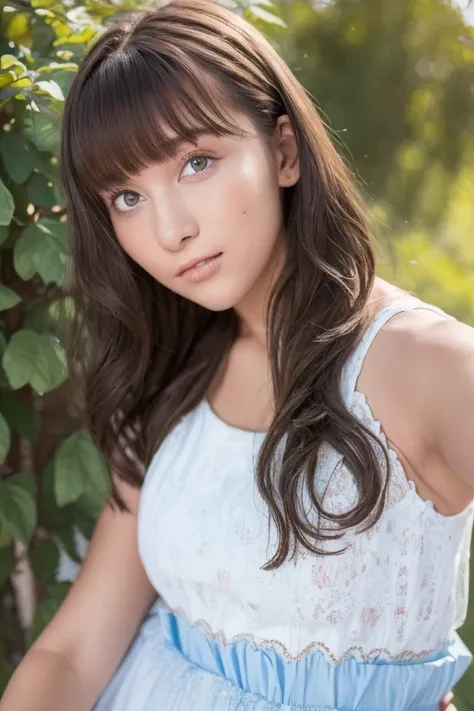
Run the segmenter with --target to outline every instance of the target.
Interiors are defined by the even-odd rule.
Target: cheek
[[[248,165],[242,176],[242,199],[238,205],[246,228],[245,239],[246,243],[252,242],[253,249],[266,254],[271,248],[281,229],[282,216],[280,190],[276,176],[271,170],[271,166],[260,163],[258,167]]]
[[[147,251],[146,246],[146,241],[143,237],[143,232],[140,230],[141,237],[139,241],[132,238],[132,232],[135,232],[135,228],[132,230],[122,230],[116,231],[117,238],[124,252],[132,259],[146,269],[146,255]]]
[[[253,232],[255,230],[273,233],[278,229],[281,216],[280,190],[276,174],[271,165],[264,156],[251,154],[242,158],[226,178],[219,182],[219,194],[214,204],[218,207],[220,223],[226,226],[226,230],[229,234],[244,228]],[[254,238],[256,234],[248,234],[249,238]],[[245,238],[243,233],[240,238]]]
[[[116,221],[114,228],[117,239],[123,250],[129,257],[146,271],[156,278],[161,281],[165,276],[160,267],[160,261],[157,257],[157,247],[152,232],[147,224],[146,220],[142,219],[137,215],[130,219],[129,223]]]
[[[248,198],[250,197],[254,203],[262,205],[262,200],[269,200],[273,204],[278,201],[279,189],[276,172],[273,166],[267,157],[263,154],[251,154],[244,157],[241,163],[238,175],[240,186]]]

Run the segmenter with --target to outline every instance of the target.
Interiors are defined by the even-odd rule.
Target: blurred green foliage
[[[63,101],[79,62],[95,37],[117,16],[137,7],[136,0],[101,1],[3,0],[0,4],[0,567],[0,693],[14,665],[57,609],[69,587],[55,578],[60,548],[78,561],[73,530],[78,527],[87,537],[109,488],[104,464],[69,405],[68,382],[57,307],[62,303],[67,251],[66,215],[58,182],[59,126]],[[370,205],[379,242],[379,274],[474,325],[474,82],[474,31],[461,10],[448,0],[280,0],[221,0],[238,12],[244,14],[270,37],[317,103],[339,148],[353,168]],[[34,615],[25,621],[19,617],[14,573],[26,558],[30,568]],[[474,710],[474,670],[470,670],[456,690],[458,711]],[[474,605],[461,634],[474,650]]]

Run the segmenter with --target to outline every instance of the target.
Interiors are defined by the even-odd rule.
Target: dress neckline
[[[238,434],[240,436],[249,437],[253,438],[258,437],[264,438],[267,434],[269,430],[257,431],[238,427],[227,422],[216,413],[213,408],[208,399],[204,398],[201,402],[201,406],[208,416],[213,420],[216,425],[229,434],[230,433]]]
[[[398,305],[400,301],[420,301],[415,297],[402,291],[401,293],[396,295],[391,301],[376,312],[371,321],[364,330],[358,345],[348,357],[344,367],[343,372],[350,368],[353,362],[356,358],[360,347],[371,331],[387,311],[389,312]],[[240,436],[253,438],[258,437],[263,438],[268,434],[268,430],[261,431],[242,428],[227,422],[215,412],[207,397],[201,401],[200,406],[212,421],[224,432]]]

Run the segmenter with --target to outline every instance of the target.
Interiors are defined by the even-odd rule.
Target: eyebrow
[[[203,136],[210,136],[215,134],[208,133],[210,132],[205,129],[200,129],[193,132],[190,138],[177,137],[175,138],[167,139],[163,145],[165,154],[169,156],[169,160],[176,156],[184,146],[191,144],[196,145],[198,140]]]
[[[168,139],[162,144],[164,149],[163,151],[165,156],[162,161],[153,161],[154,163],[161,164],[174,159],[184,146],[191,144],[196,146],[199,139],[203,136],[211,136],[215,135],[204,129],[198,129],[188,138],[184,138],[180,136]],[[110,183],[105,190],[102,191],[104,196],[108,196],[121,185],[121,181]]]

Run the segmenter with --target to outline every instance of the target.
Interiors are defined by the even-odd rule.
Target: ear
[[[273,141],[278,179],[279,187],[289,187],[295,184],[298,180],[300,176],[300,170],[299,153],[295,135],[289,118],[286,114],[279,117],[276,124],[274,132]]]

